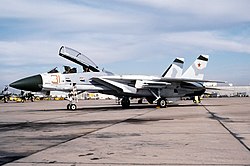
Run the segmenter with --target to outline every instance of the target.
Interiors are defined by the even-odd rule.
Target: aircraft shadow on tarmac
[[[121,111],[123,110],[127,110],[132,109],[130,110],[137,109],[145,109],[150,108],[161,109],[165,109],[175,107],[198,107],[220,106],[225,106],[223,105],[210,105],[196,104],[190,103],[192,104],[171,104],[169,105],[165,108],[160,108],[155,104],[131,104],[129,107],[129,108],[124,109],[120,106],[122,105],[111,105],[105,106],[101,105],[99,106],[95,106],[81,107],[76,110],[76,111],[87,110],[100,110],[104,111],[117,110]],[[65,109],[60,109],[63,110],[67,110]]]
[[[116,111],[139,109],[150,109],[148,108],[163,109],[156,106],[158,105],[154,104],[132,104],[128,107],[130,108],[123,109],[121,105],[110,105],[112,104],[107,105],[103,104],[104,105],[88,106],[78,107],[77,110],[73,111],[65,109],[60,109],[62,108],[56,109],[49,109],[35,110],[31,110],[35,112],[38,111],[67,111],[71,112],[84,111],[113,111],[118,110]],[[162,108],[164,109],[176,107],[201,107],[222,106],[226,106],[224,105],[207,105],[191,103],[192,104],[171,104],[166,107],[167,108]]]
[[[50,142],[56,142],[53,144],[44,145],[41,149],[37,149],[32,151],[25,151],[21,153],[20,152],[4,151],[0,150],[0,154],[3,156],[0,159],[0,165],[8,163],[22,158],[28,156],[37,151],[40,151],[49,147],[52,147],[67,141],[90,134],[96,130],[84,133],[81,132],[72,134],[70,133],[60,134],[62,133],[56,134],[52,134],[61,131],[69,130],[73,128],[77,128],[83,126],[87,128],[94,125],[101,125],[110,126],[111,124],[124,123],[140,124],[144,124],[148,122],[153,122],[163,120],[174,120],[172,119],[166,119],[162,118],[132,118],[123,120],[119,119],[113,120],[95,120],[79,121],[51,122],[42,122],[38,121],[7,124],[0,124],[0,132],[19,131],[19,132],[24,131],[28,133],[30,132],[32,133],[36,132],[38,134],[34,134],[31,136],[20,136],[23,142],[32,142],[36,140],[35,142]],[[102,134],[98,134],[92,135],[92,137],[101,138],[115,138],[127,136],[141,136],[137,133],[132,133],[128,135],[112,133],[104,133]],[[30,146],[36,146],[36,143],[35,143]],[[104,127],[100,127],[101,130]]]

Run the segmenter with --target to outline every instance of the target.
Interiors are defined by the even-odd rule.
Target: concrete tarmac
[[[156,106],[147,104],[131,106],[131,109],[122,109],[121,106],[116,105],[114,100],[104,101],[100,100],[92,101],[79,101],[78,106],[79,110],[75,111],[66,110],[67,101],[44,101],[20,103],[0,103],[0,165],[15,166],[26,166],[41,165],[59,166],[108,165],[112,166],[119,165],[196,165],[227,165],[231,166],[244,165],[250,165],[250,98],[219,98],[217,99],[204,99],[201,104],[197,105],[189,101],[180,101],[163,109],[156,108]]]

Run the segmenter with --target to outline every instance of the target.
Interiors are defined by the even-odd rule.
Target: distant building
[[[89,100],[108,99],[116,99],[118,98],[112,95],[108,95],[99,93],[95,93],[83,92],[78,95],[78,99]],[[57,91],[50,91],[50,93],[48,94],[37,92],[32,93],[36,96],[43,97],[49,96],[53,98],[66,98],[68,97],[68,93],[67,92]]]
[[[79,100],[80,99],[90,100],[88,99],[93,100],[99,100],[97,99],[106,100],[110,99],[114,99],[118,98],[112,95],[108,95],[99,93],[91,93],[85,92],[83,93],[79,96]]]
[[[104,99],[114,99],[118,98],[112,95],[108,95],[99,93],[95,93],[83,92],[84,93],[80,93],[78,96],[78,99],[89,100],[89,99],[93,100]],[[68,93],[59,91],[51,91],[50,94],[51,97],[61,97],[66,98],[68,95]]]
[[[60,91],[51,91],[50,94],[51,97],[59,97],[66,98],[68,95],[68,93]]]
[[[209,86],[213,88],[209,89],[207,89],[206,92],[211,94],[214,97],[236,97],[234,96],[242,97],[246,97],[250,96],[250,86],[234,86],[231,84],[228,86]],[[213,89],[214,88],[216,89]],[[219,90],[216,90],[217,89]]]

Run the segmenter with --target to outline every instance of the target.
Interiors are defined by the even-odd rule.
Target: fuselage
[[[118,97],[122,97],[126,96],[131,97],[150,97],[155,98],[155,94],[159,94],[165,98],[177,98],[185,96],[191,96],[202,95],[205,91],[203,86],[201,83],[187,82],[171,82],[160,88],[148,88],[145,86],[139,86],[138,84],[142,82],[154,82],[165,83],[161,79],[161,77],[141,75],[116,75],[105,72],[84,72],[80,73],[70,73],[66,74],[60,73],[45,73],[25,78],[12,83],[10,86],[19,89],[30,91],[61,91],[68,92],[72,91],[74,85],[76,87],[77,91],[82,92],[86,91],[91,92],[98,92],[106,94],[110,94]],[[112,81],[118,84],[118,89],[120,85],[126,87],[129,91],[124,91],[115,89],[111,87],[104,85],[94,80],[93,78],[101,78],[107,80]]]
[[[85,72],[83,73],[71,73],[67,74],[57,73],[45,73],[41,74],[42,80],[42,90],[45,91],[57,90],[60,91],[70,91],[73,89],[73,85],[74,83],[78,91],[91,91],[106,90],[105,87],[104,87],[100,85],[97,85],[90,79],[94,77],[107,76],[107,73],[103,72]]]

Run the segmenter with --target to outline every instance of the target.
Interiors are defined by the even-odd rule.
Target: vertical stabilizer
[[[209,56],[210,55],[200,55],[194,62],[185,72],[182,76],[182,78],[197,79],[198,79],[202,80],[204,77],[204,70],[206,67],[208,62]]]
[[[162,77],[178,78],[181,77],[183,69],[184,59],[185,58],[176,58],[173,62],[166,70],[162,75]]]

